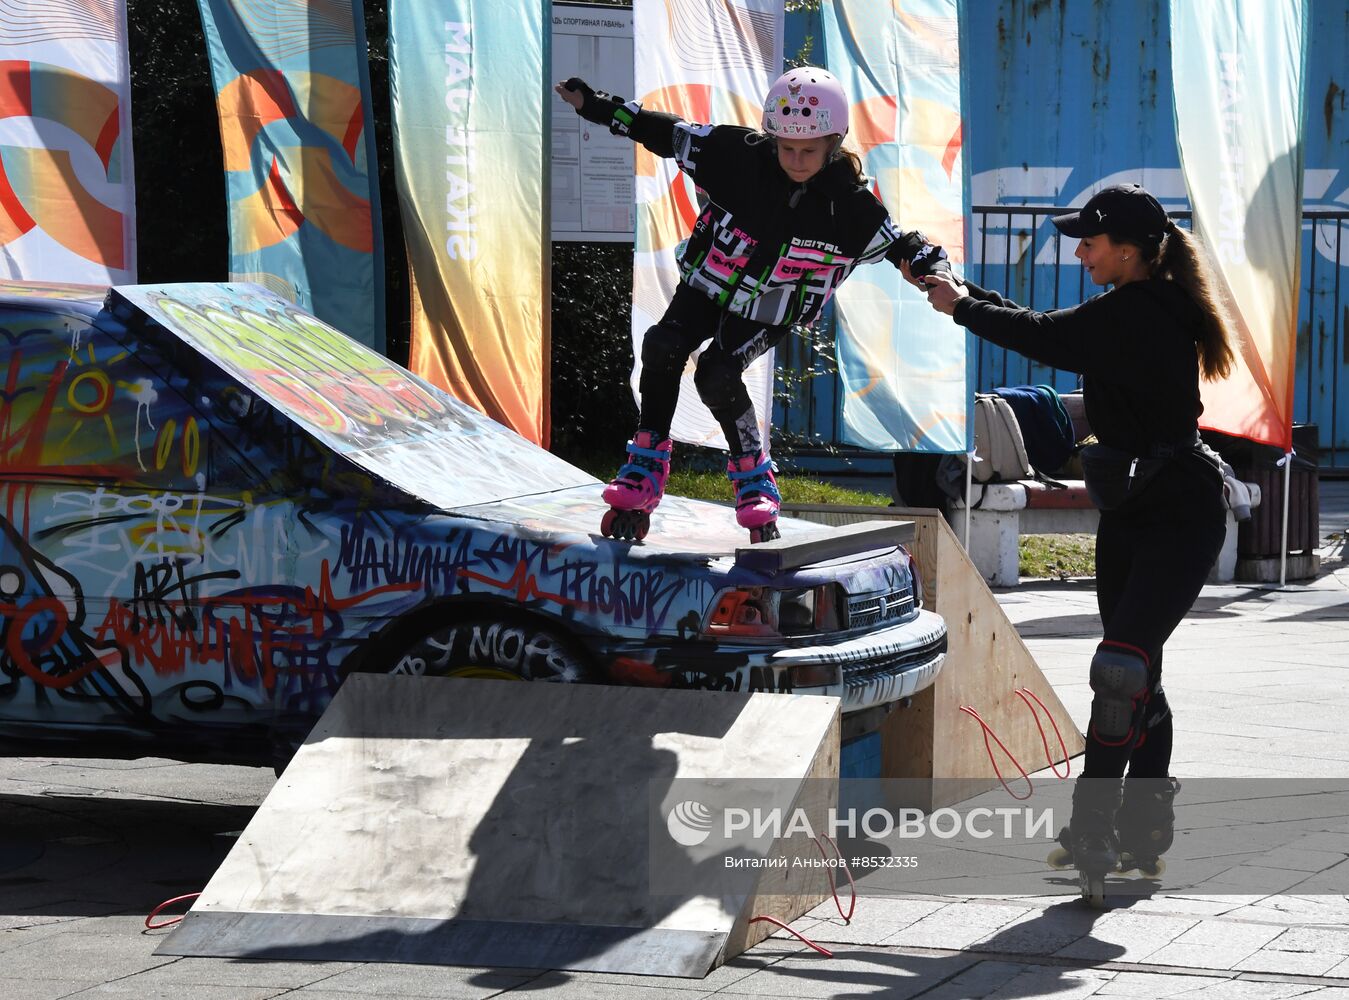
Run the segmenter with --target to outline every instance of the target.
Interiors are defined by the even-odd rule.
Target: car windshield
[[[189,284],[118,286],[112,294],[181,338],[336,452],[409,493],[439,507],[454,508],[548,492],[575,485],[595,483],[595,479],[283,299],[256,285],[193,282]]]

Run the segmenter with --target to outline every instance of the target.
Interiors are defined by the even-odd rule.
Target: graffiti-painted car
[[[926,610],[907,552],[882,538],[843,546],[823,526],[784,520],[789,544],[748,548],[729,508],[669,497],[643,545],[606,540],[596,532],[604,509],[597,481],[256,285],[218,284],[82,288],[0,285],[5,384],[0,400],[0,545],[0,738],[6,746],[73,754],[142,755],[264,763],[305,735],[346,675],[355,670],[834,694],[854,723],[932,683],[945,658],[946,625]]]

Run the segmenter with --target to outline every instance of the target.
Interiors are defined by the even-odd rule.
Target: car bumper
[[[909,697],[932,685],[943,666],[947,649],[947,630],[944,620],[934,613],[920,610],[916,619],[848,641],[824,645],[783,649],[769,657],[769,664],[775,668],[785,669],[792,680],[791,690],[800,694],[831,695],[841,698],[843,713],[856,712]],[[837,665],[839,675],[835,683],[821,684],[798,683],[795,678],[817,672],[819,666]]]
[[[921,609],[915,618],[861,635],[832,642],[793,646],[703,641],[673,644],[625,644],[601,650],[601,657],[609,661],[611,678],[619,683],[726,691],[795,693],[836,696],[845,715],[898,701],[930,686],[942,668],[947,650],[947,628],[941,616]]]

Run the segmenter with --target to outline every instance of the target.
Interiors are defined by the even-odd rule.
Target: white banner
[[[781,0],[634,0],[636,98],[648,109],[674,113],[691,122],[760,127],[762,98],[780,73],[784,15]],[[632,325],[635,361],[631,384],[640,404],[639,388],[641,347],[646,331],[662,316],[678,282],[676,247],[688,235],[699,213],[695,184],[678,170],[673,159],[660,159],[638,146],[636,170],[637,227],[634,266]],[[694,360],[686,367],[671,433],[678,441],[720,448],[728,446],[719,425],[699,398],[692,377]],[[769,446],[774,360],[772,350],[749,366],[743,377],[756,412],[765,449]],[[611,89],[604,80],[587,81],[599,89]]]
[[[132,165],[125,0],[0,0],[0,276],[13,279],[96,284],[135,282],[135,205]]]
[[[969,214],[965,198],[959,32],[956,0],[911,0],[901,9],[865,0],[830,0],[823,6],[827,64],[843,84],[853,105],[849,144],[863,156],[868,174],[875,178],[875,190],[900,228],[921,230],[929,240],[943,246],[958,273],[965,269],[964,218]],[[971,398],[966,336],[943,315],[934,312],[921,293],[906,284],[888,260],[860,268],[837,293],[838,359],[843,390],[844,438],[851,443],[879,451],[963,452],[972,447],[973,427],[967,416]]]
[[[1173,0],[1171,7],[1176,130],[1182,168],[1194,213],[1194,229],[1210,252],[1234,318],[1236,366],[1228,380],[1202,383],[1203,414],[1200,426],[1290,449],[1296,356],[1303,168],[1302,114],[1307,12],[1304,0]]]

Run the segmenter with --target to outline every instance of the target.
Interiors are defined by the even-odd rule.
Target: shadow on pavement
[[[97,916],[121,912],[149,912],[166,898],[202,890],[254,812],[255,806],[84,796],[0,794],[0,914],[15,916]]]

